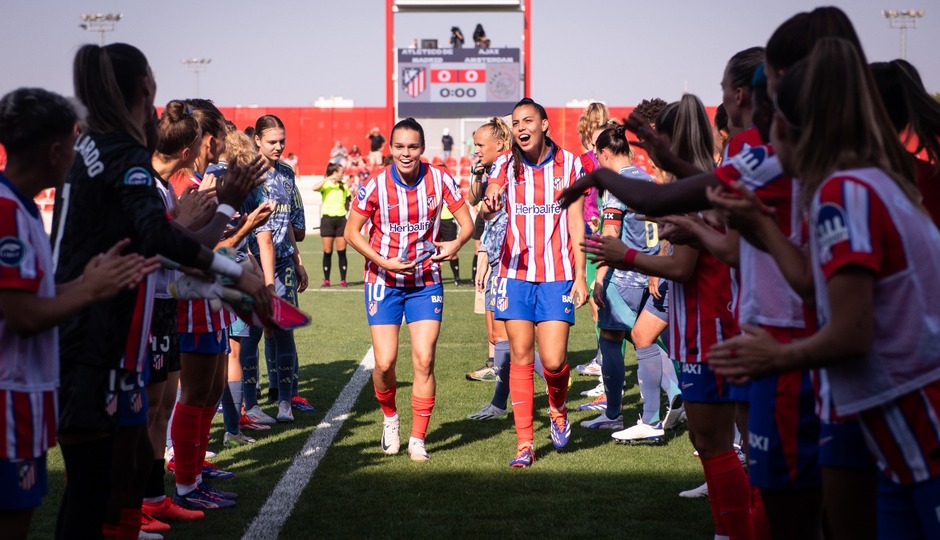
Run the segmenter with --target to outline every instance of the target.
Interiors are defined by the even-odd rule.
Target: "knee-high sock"
[[[199,453],[201,442],[201,423],[202,411],[200,407],[196,407],[177,402],[174,412],[174,420],[172,428],[172,436],[174,443],[174,458],[177,489],[186,489],[180,493],[186,494],[196,482],[196,477],[200,470],[201,462]]]
[[[762,498],[760,489],[753,486],[751,488],[751,517],[755,540],[767,540],[771,539],[770,527],[764,503]]]
[[[661,388],[666,394],[670,404],[674,397],[681,394],[677,374],[674,363],[668,356],[665,350],[659,349],[660,359],[662,367]]]
[[[507,409],[507,400],[509,396],[510,353],[508,341],[499,341],[494,344],[494,352],[493,363],[496,380],[493,397],[491,404],[502,409]]]
[[[166,497],[164,482],[165,472],[165,461],[162,459],[154,459],[151,465],[149,476],[144,491],[144,502],[149,502],[154,503],[159,502]]]
[[[210,436],[212,422],[217,410],[217,405],[213,405],[202,408],[200,421],[201,437],[199,451],[198,470],[200,474],[196,476],[201,476],[202,465],[206,458]]]
[[[228,381],[227,386],[232,397],[233,404],[240,415],[243,398],[243,389],[244,385],[242,380],[236,380],[234,381]]]
[[[278,399],[282,401],[291,399],[293,388],[293,380],[295,372],[295,360],[297,355],[296,348],[292,331],[282,330],[277,329],[272,332],[273,335],[270,341],[273,345],[273,355],[275,360],[276,386],[278,390]],[[268,346],[268,341],[266,338],[266,350]]]
[[[601,368],[607,402],[606,414],[608,418],[616,418],[622,414],[622,396],[625,377],[625,370],[623,348],[623,342],[610,340],[600,336],[597,343],[601,354]]]
[[[250,327],[248,337],[242,339],[239,359],[242,369],[242,386],[245,409],[248,410],[257,405],[257,388],[259,371],[258,360],[259,362],[258,347],[262,336],[263,330],[255,327]]]
[[[544,376],[547,388],[549,406],[556,411],[560,411],[565,410],[570,372],[569,366],[566,361],[560,370],[554,373],[545,370]]]
[[[338,263],[339,267],[341,280],[345,281],[347,274],[347,261],[346,250],[345,249],[341,250],[337,250],[338,259]]]
[[[375,395],[379,403],[385,417],[391,417],[397,414],[396,397],[396,387],[392,387],[385,391],[380,391],[374,388]]]
[[[272,335],[264,337],[264,352],[267,370],[268,380],[268,386],[269,390],[274,389],[278,389],[278,381],[279,377],[276,356],[277,347],[274,335]]]
[[[753,540],[753,530],[750,513],[751,490],[745,473],[735,451],[731,450],[708,459],[702,459],[702,463],[709,489],[709,498],[715,498],[721,518],[731,540]]]
[[[534,369],[532,365],[526,365],[510,364],[509,381],[510,393],[513,406],[513,415],[517,436],[517,444],[534,442],[533,417],[534,413],[534,386],[533,375]]]
[[[235,403],[230,387],[231,383],[224,387],[221,402],[223,410],[223,421],[226,432],[235,434],[239,432],[239,427],[240,415]]]
[[[322,255],[322,262],[324,278],[326,281],[330,280],[332,261],[332,252],[328,252],[324,251]]]
[[[421,397],[413,395],[412,396],[413,423],[410,437],[421,439],[425,439],[430,419],[435,403],[435,397]]]
[[[661,356],[661,350],[656,344],[636,349],[637,363],[638,361],[637,372],[640,394],[643,401],[643,407],[642,420],[645,424],[652,425],[660,420],[660,384],[663,377]]]
[[[455,281],[460,281],[460,268],[458,259],[454,259],[450,261],[450,267],[453,273]]]
[[[472,258],[472,263],[471,274],[472,276],[476,276],[478,265],[478,255],[475,253]]]
[[[141,523],[141,508],[125,508],[121,510],[121,513],[117,536],[118,540],[136,540],[139,534]]]
[[[95,538],[102,534],[105,512],[111,489],[107,476],[110,467],[113,450],[113,436],[82,443],[61,445],[61,450],[66,468],[67,480],[62,498],[56,525],[56,539],[77,538]]]

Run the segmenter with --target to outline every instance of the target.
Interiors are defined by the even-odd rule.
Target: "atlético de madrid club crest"
[[[560,177],[554,177],[553,180],[553,188],[556,190],[560,189],[562,182],[562,178]]]
[[[496,306],[499,311],[505,311],[508,307],[508,298],[506,297],[499,297],[496,302]]]
[[[375,301],[370,301],[368,305],[368,312],[370,316],[374,316],[377,312],[378,308],[377,302]]]

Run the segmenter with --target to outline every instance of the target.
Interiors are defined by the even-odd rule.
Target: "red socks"
[[[118,540],[137,540],[139,535],[142,513],[140,508],[123,508],[121,512],[119,531],[117,536]]]
[[[509,383],[510,395],[513,408],[513,416],[517,434],[517,443],[520,445],[524,443],[532,443],[534,439],[533,419],[534,411],[534,384],[533,380],[534,372],[534,365],[519,365],[510,363]],[[549,375],[546,371],[546,383],[549,379]]]
[[[410,437],[421,439],[425,439],[432,411],[435,404],[435,397],[421,397],[412,395],[413,425]]]
[[[709,500],[715,499],[720,517],[731,540],[753,540],[754,534],[751,519],[750,503],[751,499],[751,489],[745,472],[734,449],[708,459],[702,459],[703,468],[709,488]],[[719,523],[716,519],[716,533]]]
[[[544,377],[547,387],[548,398],[549,406],[556,411],[563,411],[566,407],[566,400],[568,389],[568,385],[570,374],[570,368],[566,361],[558,372],[554,373],[545,370]]]
[[[196,477],[201,469],[200,453],[203,437],[201,428],[202,408],[186,405],[181,402],[177,402],[175,408],[171,431],[171,435],[174,445],[174,455],[176,479],[176,483],[180,485],[191,485],[196,483]]]
[[[203,463],[207,453],[212,421],[217,411],[217,406],[202,407],[200,422],[200,434],[201,434],[199,451],[198,468],[199,473],[201,473]]]
[[[392,387],[385,391],[373,390],[383,412],[386,417],[392,417],[397,413],[397,409],[395,401],[396,393],[396,387]]]
[[[751,486],[751,515],[754,532],[754,536],[755,540],[770,540],[771,536],[769,523],[760,490],[761,489]]]

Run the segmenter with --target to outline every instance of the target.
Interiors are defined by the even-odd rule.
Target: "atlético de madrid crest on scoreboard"
[[[508,114],[513,104],[521,98],[520,65],[520,50],[511,48],[465,49],[446,48],[442,49],[399,49],[398,54],[400,85],[398,95],[399,116],[430,117],[497,116]]]

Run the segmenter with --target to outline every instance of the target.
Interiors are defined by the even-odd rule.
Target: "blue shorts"
[[[366,283],[365,288],[365,303],[368,325],[401,325],[403,317],[406,323],[427,320],[441,321],[444,306],[443,297],[443,284],[436,284],[420,287],[393,287],[380,283]]]
[[[877,518],[878,538],[921,539],[940,538],[940,513],[937,509],[940,505],[940,477],[936,477],[920,482],[908,485],[895,484],[891,480],[880,474],[877,498]]]
[[[123,370],[115,371],[117,375],[117,419],[119,427],[133,427],[147,424],[148,408],[148,399],[146,391],[146,378],[145,374]]]
[[[818,460],[819,442],[819,420],[815,410],[815,397],[809,371],[801,371],[763,377],[752,382],[748,420],[749,464],[748,468],[751,484],[762,489],[771,490],[799,490],[817,488],[822,484]]]
[[[660,299],[650,295],[643,305],[643,311],[649,312],[662,321],[668,323],[668,295],[669,281],[664,279],[660,279],[658,290],[660,294]],[[669,332],[663,332],[661,338],[665,339]]]
[[[874,457],[870,452],[860,424],[856,418],[839,421],[822,421],[820,427],[819,450],[819,463],[821,467],[831,468],[868,469],[877,474],[877,465]]]
[[[597,327],[604,330],[625,331],[632,329],[640,312],[650,296],[648,288],[643,288],[617,282],[613,280],[605,280],[604,306],[598,308]],[[610,298],[616,294],[618,298]]]
[[[573,281],[566,281],[534,283],[520,280],[505,278],[498,278],[495,318],[499,320],[524,320],[536,323],[554,320],[567,322],[571,326],[575,321],[575,309],[571,293]]]
[[[219,354],[228,351],[227,334],[226,330],[220,330],[215,332],[195,333],[182,333],[179,337],[180,353]]]
[[[43,498],[48,492],[48,479],[46,459],[46,454],[44,453],[39,457],[27,459],[0,459],[0,511],[13,511],[33,509],[40,506]]]
[[[729,397],[731,401],[749,403],[751,398],[752,386],[752,382],[741,384],[727,383]]]
[[[736,401],[730,394],[729,388],[731,385],[712,371],[707,363],[692,363],[680,362],[681,373],[679,373],[680,390],[684,401],[707,403],[730,403]]]
[[[487,279],[485,294],[485,311],[491,312],[495,312],[496,308],[496,292],[499,280],[498,271],[498,266],[491,267],[490,273]]]

